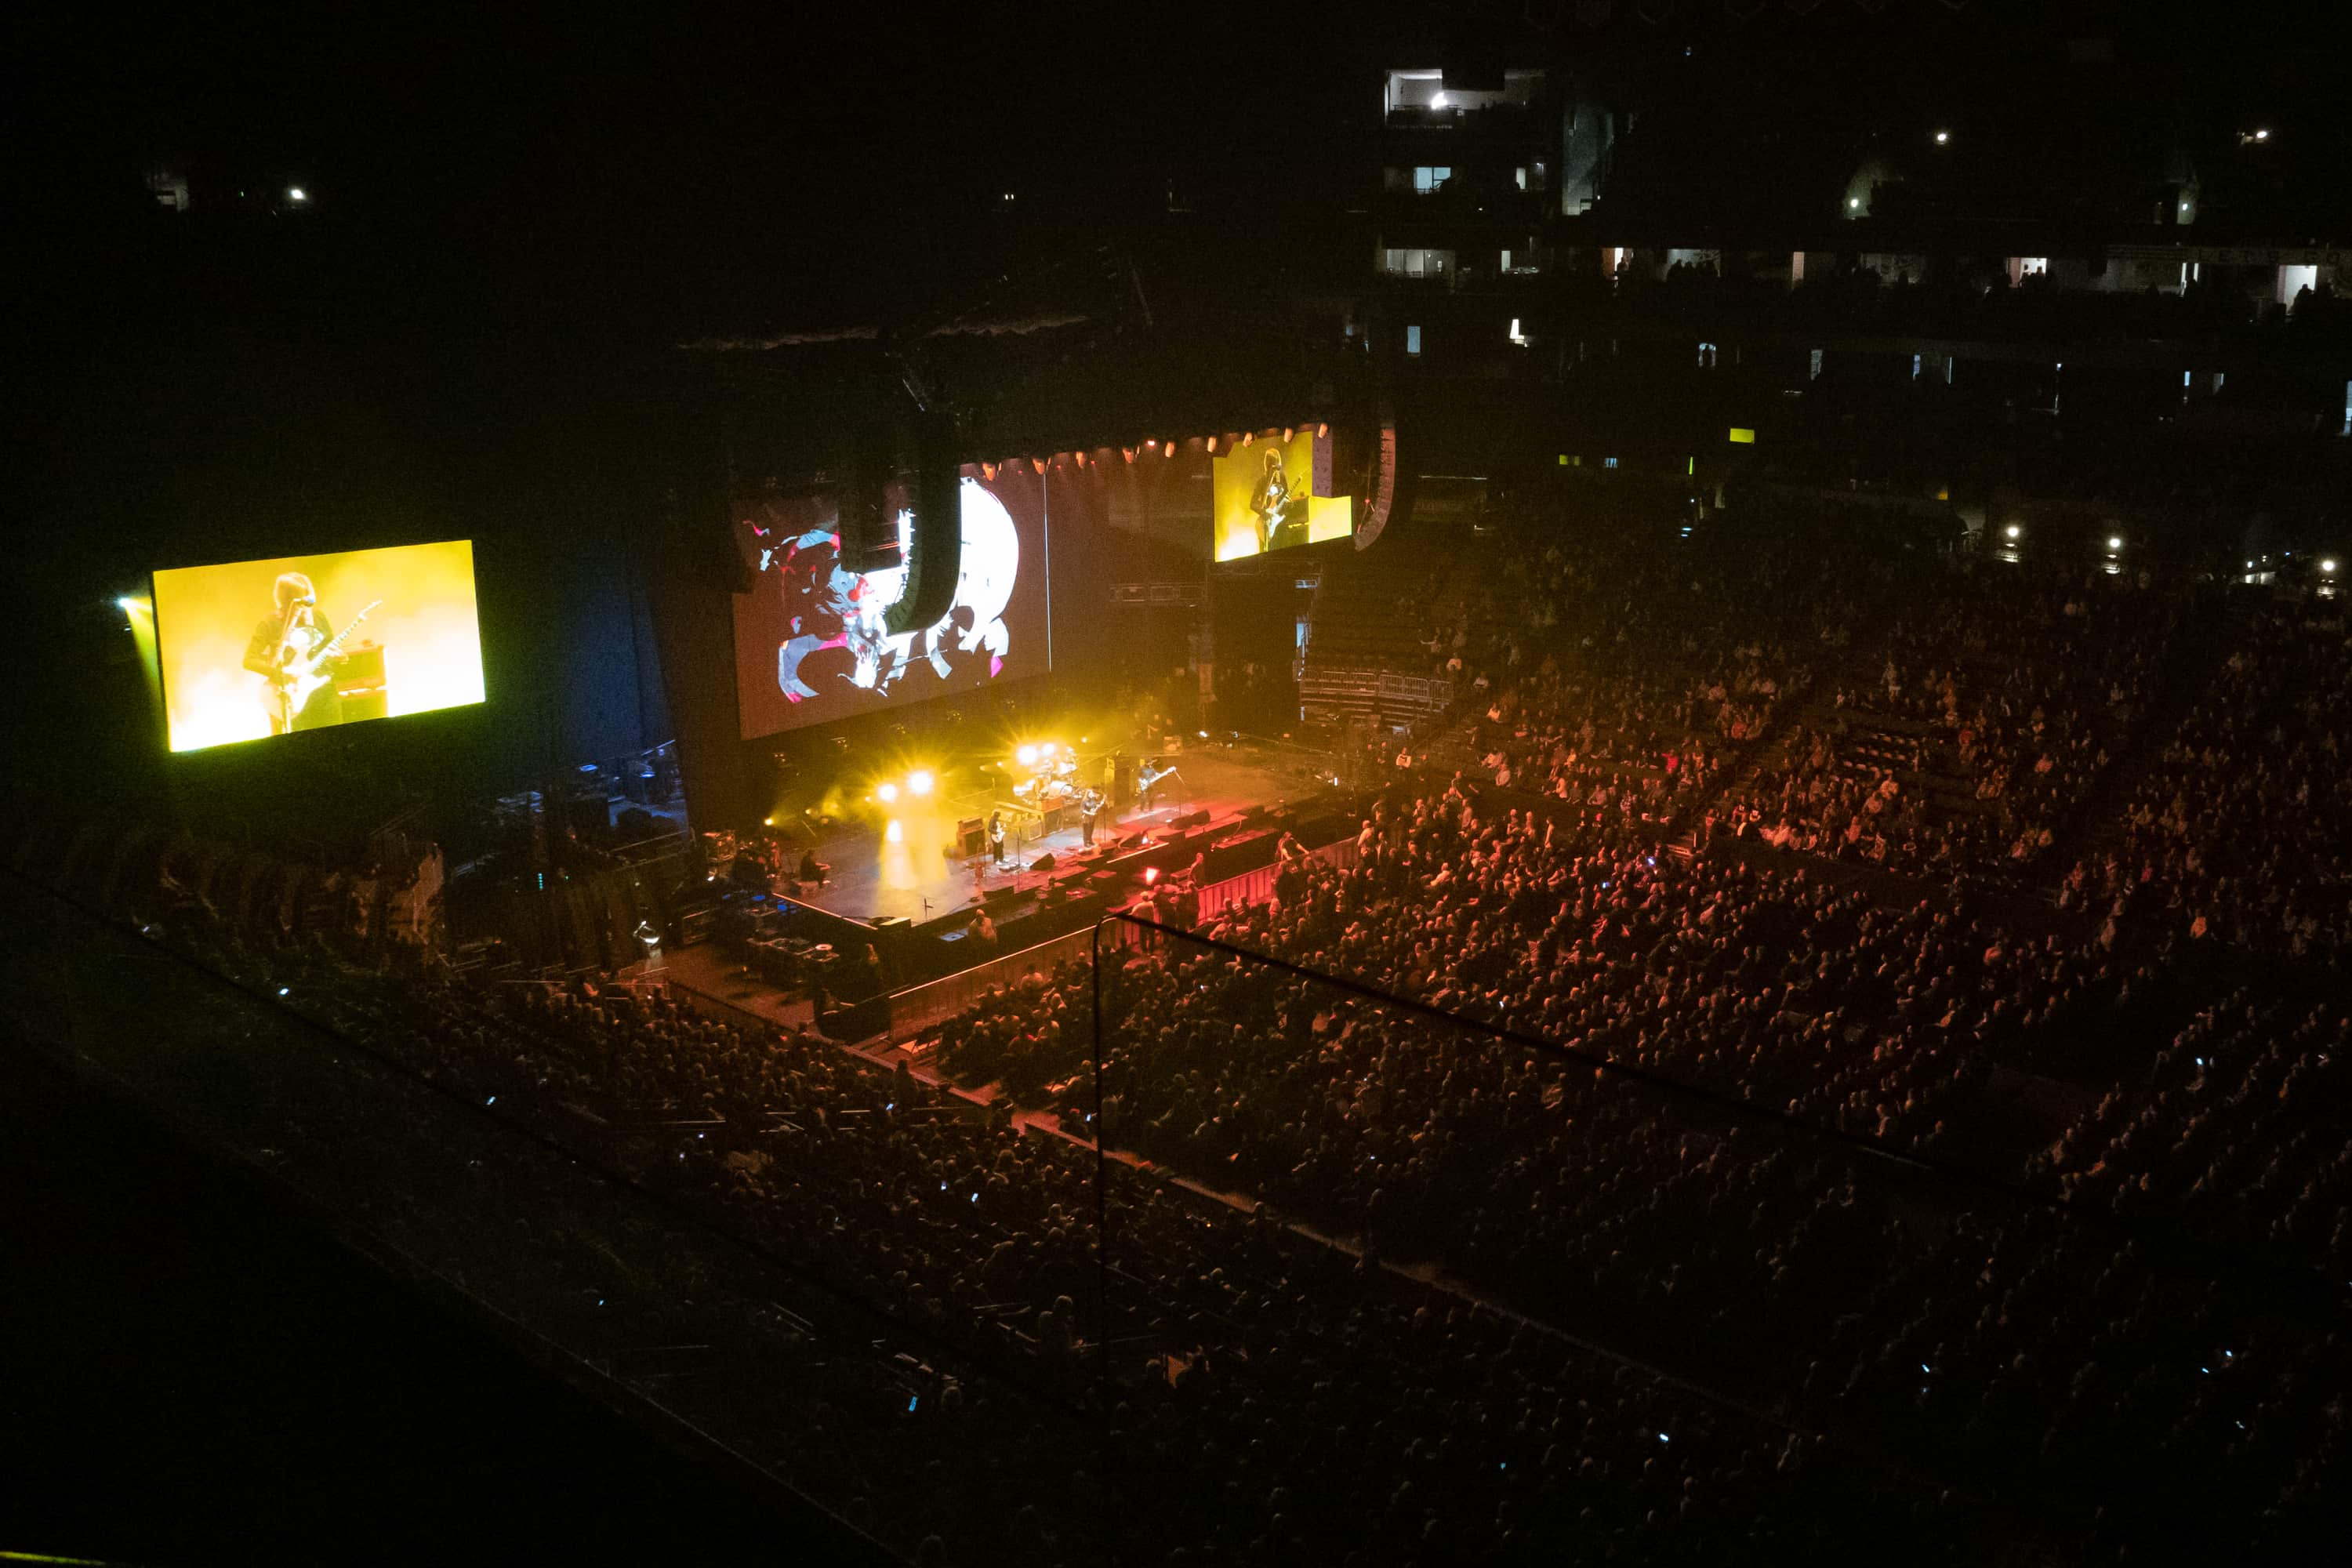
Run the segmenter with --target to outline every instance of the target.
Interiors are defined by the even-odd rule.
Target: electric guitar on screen
[[[333,679],[330,668],[342,643],[383,601],[380,598],[364,607],[335,636],[306,652],[289,643],[280,650],[278,672],[272,678],[279,697],[282,722],[289,728],[317,691]]]

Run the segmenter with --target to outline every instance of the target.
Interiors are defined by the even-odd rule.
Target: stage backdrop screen
[[[484,689],[471,542],[457,541],[157,571],[152,599],[170,751],[177,752],[360,721],[480,703]]]
[[[1302,428],[1288,442],[1269,439],[1234,447],[1213,458],[1214,560],[1223,562],[1289,547],[1350,536],[1354,527],[1353,500],[1346,494],[1334,494],[1330,438]]]
[[[991,480],[967,466],[960,483],[961,568],[951,607],[944,619],[919,632],[887,635],[883,617],[906,589],[904,565],[856,574],[841,566],[835,507],[816,499],[765,499],[737,503],[737,536],[753,580],[751,592],[734,596],[733,610],[741,733],[747,739],[1049,670],[1046,541],[1047,478],[1021,464],[1008,464]],[[898,515],[902,560],[912,522],[903,509]]]

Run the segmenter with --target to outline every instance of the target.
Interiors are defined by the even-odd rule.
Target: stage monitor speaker
[[[911,929],[912,921],[906,916],[879,916],[872,921],[873,927],[877,933],[892,937],[902,935]]]
[[[1168,826],[1172,829],[1186,829],[1204,826],[1211,820],[1211,813],[1206,809],[1198,809],[1188,814],[1172,819]]]
[[[1057,863],[1055,855],[1048,853],[1031,863],[1029,870],[1052,872]]]

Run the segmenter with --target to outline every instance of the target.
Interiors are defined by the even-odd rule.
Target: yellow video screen
[[[1349,495],[1331,493],[1329,437],[1301,428],[1287,442],[1268,438],[1217,454],[1213,462],[1213,506],[1215,521],[1213,560],[1223,562],[1353,534],[1355,503]]]
[[[170,752],[188,752],[308,730],[480,703],[484,688],[471,542],[454,541],[158,571],[153,577],[152,610]]]

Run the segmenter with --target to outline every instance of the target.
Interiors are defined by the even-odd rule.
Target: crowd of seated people
[[[1945,573],[1931,597],[1871,640],[1863,660],[1877,664],[1874,679],[1840,680],[1806,721],[1790,726],[1718,807],[1716,828],[1784,847],[1939,879],[2001,868],[2037,869],[2072,814],[2105,775],[2135,719],[2143,714],[2179,608],[2177,599],[2095,574],[2078,586],[2053,586],[2010,570]]]
[[[354,960],[361,914],[331,879],[208,867],[176,847],[104,876],[126,912],[258,987],[282,982],[336,1029],[652,1188],[880,1312],[940,1367],[915,1468],[887,1447],[834,1478],[856,1516],[944,1561],[1421,1563],[2026,1555],[2109,1561],[2224,1544],[2290,1561],[2328,1534],[2352,1474],[2340,1286],[2352,1277],[2352,1164],[2339,1132],[2352,1021],[2326,996],[2197,991],[2179,962],[2200,940],[2296,961],[2345,946],[2339,743],[2349,668],[2341,621],[2294,611],[2259,616],[2129,797],[2120,850],[2068,876],[2059,908],[2024,917],[1968,873],[2042,864],[2143,724],[2186,603],[2121,578],[2051,585],[1869,552],[1825,563],[1805,541],[1689,555],[1564,541],[1530,555],[1487,619],[1441,640],[1469,680],[1453,784],[1402,773],[1364,817],[1350,864],[1290,864],[1268,902],[1219,908],[1201,934],[1420,1003],[1457,1022],[1174,939],[1138,943],[1106,969],[1101,1126],[1094,1127],[1094,973],[1071,963],[1002,985],[939,1029],[934,1060],[971,1098],[802,1035],[706,1017],[662,990],[507,984]],[[1094,1132],[1115,1152],[1105,1296],[1097,1299]],[[1916,875],[1907,882],[1750,849],[1764,844]],[[879,1423],[884,1376],[833,1395]],[[1711,808],[1686,853],[1670,830]]]
[[[1958,1498],[1867,1466],[1832,1461],[1816,1436],[1683,1390],[1508,1315],[1412,1284],[1271,1221],[1141,1179],[1116,1195],[1112,1443],[1123,1491],[1108,1489],[1097,1423],[1003,1391],[1005,1380],[1076,1400],[1095,1388],[1101,1323],[1093,1294],[1090,1159],[1079,1147],[961,1102],[806,1034],[781,1035],[701,1016],[665,991],[617,985],[475,983],[441,969],[383,974],[338,956],[347,930],[281,943],[191,909],[153,911],[167,940],[189,942],[343,1035],[711,1216],[986,1368],[1013,1367],[1011,1379],[950,1380],[937,1394],[912,1497],[875,1479],[905,1458],[877,1456],[843,1472],[854,1520],[929,1544],[941,1562],[1093,1562],[1106,1535],[1143,1561],[1517,1562],[1681,1558],[1762,1562],[1862,1551],[1873,1539],[1935,1542],[1923,1554],[1960,1560],[1975,1533]],[[871,1408],[898,1385],[878,1378],[835,1401]],[[1038,1020],[1039,1042],[1071,1026],[1056,1016]]]
[[[2222,942],[2253,951],[2339,963],[2352,945],[2352,857],[2344,831],[2352,805],[2352,642],[2336,600],[2262,613],[2228,654],[2203,695],[2166,739],[2121,809],[2121,843],[2109,853],[2076,864],[2063,890],[2068,903],[2142,911],[2196,940]]]
[[[2023,1203],[1984,1205],[1886,1185],[1830,1154],[1743,1127],[1704,1129],[1589,1072],[1180,944],[1129,960],[1111,986],[1124,1024],[1106,1041],[1105,1119],[1110,1141],[1213,1185],[1252,1194],[1392,1256],[1426,1260],[1532,1311],[1762,1397],[1827,1405],[1902,1436],[1916,1455],[1987,1483],[2143,1501],[2189,1487],[2243,1525],[2308,1530],[2352,1457],[2325,1377],[2345,1372],[2341,1344],[2206,1294],[2154,1265],[2130,1241]],[[1959,1161],[1970,1153],[1952,1130],[1986,1111],[1995,1073],[2061,1064],[2087,1012],[2116,1012],[2158,979],[2153,954],[2133,961],[2095,942],[2021,937],[1942,898],[1905,908],[1717,857],[1659,858],[1612,826],[1560,829],[1505,809],[1487,821],[1461,791],[1376,816],[1359,861],[1278,905],[1224,912],[1206,934],[1319,965],[1822,1126]],[[1073,970],[1004,990],[945,1031],[947,1068],[1087,1105],[1084,973]],[[2182,1372],[2177,1302],[2201,1331],[2234,1340],[2228,1365],[2263,1371],[2214,1383]],[[2340,1189],[2297,1169],[2273,1183],[2304,1195],[2277,1223],[2336,1234]],[[2226,1139],[2240,1159],[2262,1145],[2262,1121],[2241,1116]],[[2006,1173],[2053,1197],[2047,1159]],[[2309,1450],[2289,1454],[2275,1439],[2285,1429],[2313,1436]]]

